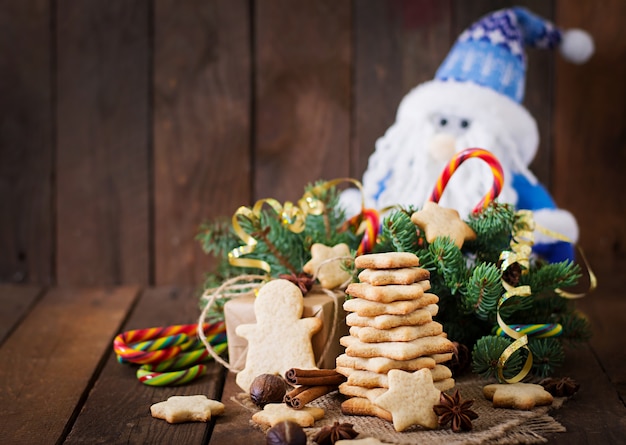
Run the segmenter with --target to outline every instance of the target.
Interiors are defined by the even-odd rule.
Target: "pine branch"
[[[495,320],[495,316],[498,302],[504,291],[501,282],[502,275],[500,269],[493,264],[481,263],[474,268],[468,281],[467,289],[463,299],[465,313],[475,313],[477,317],[483,320]]]
[[[491,335],[483,337],[477,341],[472,351],[472,370],[485,378],[496,377],[498,368],[498,361],[503,352],[512,342],[510,339]],[[510,378],[517,374],[522,367],[524,358],[523,349],[514,353],[507,361],[503,369],[503,374],[505,378]]]
[[[268,234],[270,231],[270,227],[267,227],[262,230],[254,233],[251,235],[256,239],[261,240],[269,251],[280,264],[291,273],[296,274],[298,273],[296,269],[289,261],[276,247],[269,239]]]
[[[563,328],[563,332],[561,338],[565,341],[571,343],[577,343],[589,341],[592,335],[592,332],[590,324],[588,320],[584,315],[577,311],[573,311],[569,313],[563,314],[558,321],[560,322]]]
[[[382,244],[386,245],[394,251],[401,252],[415,252],[419,250],[420,242],[415,225],[411,220],[411,216],[414,211],[412,207],[398,210],[385,217],[382,224],[382,228],[380,236]]]
[[[547,291],[553,291],[558,288],[565,288],[574,286],[581,277],[580,267],[570,261],[564,261],[559,263],[545,264],[546,263],[537,264],[536,267],[531,267],[532,273],[522,275],[520,284],[530,285],[534,293],[541,293]]]
[[[439,237],[434,240],[433,243],[429,245],[428,249],[434,259],[436,269],[436,273],[443,277],[443,280],[450,292],[453,295],[465,285],[467,277],[466,261],[461,251],[449,237]]]
[[[555,338],[530,338],[528,346],[533,356],[533,364],[532,369],[533,373],[539,377],[543,378],[552,374],[556,368],[562,366],[565,356],[563,348],[560,342]]]

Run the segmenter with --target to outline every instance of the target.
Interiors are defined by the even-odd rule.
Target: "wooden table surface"
[[[117,363],[111,347],[113,337],[121,331],[170,324],[194,323],[199,313],[197,294],[193,289],[120,287],[102,288],[42,288],[31,286],[0,285],[0,444],[75,444],[79,443],[134,444],[264,444],[264,434],[248,425],[249,413],[229,399],[238,392],[232,375],[213,363],[207,376],[191,384],[175,388],[154,388],[143,385],[135,379],[133,367]],[[567,432],[548,435],[548,442],[558,444],[599,444],[626,443],[626,352],[623,346],[623,329],[626,325],[626,299],[621,295],[600,290],[580,301],[579,306],[593,323],[594,337],[590,343],[569,350],[562,374],[572,377],[581,383],[581,390],[560,409],[553,412],[554,417],[567,428]],[[150,416],[149,405],[175,395],[204,394],[211,398],[222,399],[227,405],[226,413],[212,422],[171,425]]]

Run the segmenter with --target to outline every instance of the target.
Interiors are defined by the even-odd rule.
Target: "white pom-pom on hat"
[[[562,39],[559,48],[560,52],[565,59],[573,63],[580,64],[587,62],[594,52],[594,45],[593,38],[586,31],[579,29],[570,29],[562,32]]]

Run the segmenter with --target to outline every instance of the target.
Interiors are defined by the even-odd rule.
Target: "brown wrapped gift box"
[[[304,298],[304,309],[302,317],[310,317],[314,316],[322,319],[323,323],[322,329],[311,338],[316,362],[319,362],[320,356],[323,352],[328,338],[332,330],[332,323],[336,321],[336,329],[328,347],[328,351],[320,364],[320,368],[332,369],[336,367],[335,360],[337,356],[343,353],[345,348],[339,344],[339,338],[348,335],[348,330],[345,322],[346,314],[343,308],[343,303],[345,299],[345,293],[341,291],[333,291],[337,298],[337,317],[335,321],[335,299],[328,295],[318,287],[314,287]],[[245,357],[247,349],[247,341],[235,333],[236,326],[243,324],[251,324],[256,322],[254,310],[254,296],[245,296],[229,300],[224,307],[225,320],[228,340],[229,363],[235,369],[242,369],[245,364]]]

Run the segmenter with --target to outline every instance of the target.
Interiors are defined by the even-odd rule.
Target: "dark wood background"
[[[519,3],[565,27],[584,27],[594,36],[597,52],[588,64],[575,67],[551,51],[531,51],[525,103],[540,126],[541,147],[532,169],[552,191],[559,205],[575,213],[581,229],[581,242],[603,285],[616,290],[626,264],[625,190],[626,186],[626,2],[620,0],[489,1],[485,0],[185,0],[0,0],[0,282],[71,285],[146,284],[198,284],[212,264],[194,239],[201,221],[232,214],[238,206],[266,197],[295,201],[309,181],[349,176],[360,179],[376,140],[392,124],[399,101],[413,86],[430,79],[460,32],[485,12]]]

